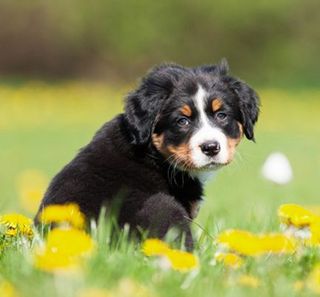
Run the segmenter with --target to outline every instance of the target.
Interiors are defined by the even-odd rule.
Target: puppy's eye
[[[190,120],[189,119],[185,117],[182,117],[177,120],[177,124],[182,127],[185,127],[189,125],[190,124]]]
[[[226,113],[220,112],[216,114],[216,118],[220,121],[222,122],[226,120],[228,116],[227,115]]]

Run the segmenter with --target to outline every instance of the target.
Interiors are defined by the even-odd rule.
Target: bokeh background
[[[197,1],[164,0],[160,1],[74,0],[39,1],[0,0],[0,212],[17,211],[33,216],[48,181],[73,157],[80,147],[85,145],[100,126],[122,110],[122,102],[125,94],[135,86],[139,77],[155,64],[167,61],[173,61],[188,66],[218,62],[223,56],[228,59],[233,74],[248,82],[259,92],[262,103],[262,113],[257,127],[256,144],[244,140],[234,163],[220,172],[214,180],[207,185],[205,206],[199,218],[200,225],[212,224],[255,228],[260,231],[272,224],[276,207],[284,202],[296,202],[302,204],[315,204],[319,203],[320,157],[320,86],[319,82],[320,64],[319,54],[320,50],[320,2],[316,0],[271,0],[253,1],[249,0]],[[261,177],[261,166],[268,155],[274,151],[283,152],[291,161],[294,177],[290,184],[279,186]]]

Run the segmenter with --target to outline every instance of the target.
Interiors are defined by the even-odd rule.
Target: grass
[[[311,291],[294,291],[292,283],[305,276],[320,256],[317,250],[306,251],[297,257],[264,258],[250,261],[238,271],[230,272],[220,265],[209,265],[216,249],[211,237],[215,237],[218,232],[230,228],[242,228],[256,232],[279,231],[279,226],[276,211],[279,205],[284,203],[319,204],[320,156],[319,126],[320,90],[283,90],[261,89],[260,93],[262,101],[262,112],[256,131],[256,144],[243,140],[234,163],[220,172],[206,187],[206,199],[194,226],[194,233],[199,241],[195,252],[199,257],[201,265],[198,273],[181,273],[173,271],[162,271],[155,262],[143,256],[138,245],[128,241],[123,233],[115,245],[106,245],[109,235],[108,229],[100,226],[95,237],[98,242],[98,253],[90,259],[85,270],[77,275],[53,275],[41,272],[32,267],[30,250],[21,247],[8,249],[0,255],[0,282],[6,280],[13,284],[22,296],[77,296],[78,292],[88,287],[103,288],[114,291],[121,286],[130,287],[135,293],[121,292],[122,296],[139,296],[139,286],[147,287],[151,296],[254,296],[258,293],[262,296],[311,296]],[[20,175],[27,170],[37,169],[50,179],[63,165],[71,159],[80,147],[87,143],[98,128],[122,109],[122,98],[129,88],[120,88],[76,82],[53,85],[31,82],[15,86],[0,84],[0,214],[15,211],[32,217],[34,212],[26,210],[20,200],[18,181]],[[271,151],[280,151],[286,154],[291,161],[294,172],[294,180],[286,186],[277,186],[263,179],[260,174],[262,163]],[[251,273],[261,280],[260,289],[237,285],[227,285],[241,273]]]

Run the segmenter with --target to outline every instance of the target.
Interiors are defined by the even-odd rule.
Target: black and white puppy
[[[89,144],[82,149],[75,158],[60,171],[52,181],[40,206],[39,211],[49,204],[77,203],[87,218],[97,219],[102,207],[110,208],[114,202],[120,205],[118,216],[119,225],[129,224],[132,229],[141,228],[148,231],[149,236],[163,238],[171,227],[178,227],[185,235],[187,248],[192,250],[193,244],[190,223],[195,216],[203,193],[203,183],[208,174],[230,163],[234,157],[236,148],[244,134],[250,140],[254,140],[254,128],[259,112],[259,102],[257,94],[245,83],[228,75],[227,61],[223,60],[220,64],[188,68],[173,64],[165,64],[152,69],[143,79],[137,89],[128,95],[124,113],[118,115],[99,130]]]

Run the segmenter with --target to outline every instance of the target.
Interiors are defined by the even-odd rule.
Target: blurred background
[[[151,66],[162,61],[173,61],[187,65],[213,63],[222,57],[227,57],[235,73],[255,83],[273,85],[283,83],[305,85],[317,84],[317,72],[320,67],[320,61],[317,57],[320,50],[319,31],[319,17],[320,3],[316,0],[301,1],[297,0],[265,0],[259,1],[245,0],[240,3],[236,0],[216,1],[207,0],[199,1],[164,0],[160,1],[134,0],[98,0],[91,2],[83,0],[53,1],[34,0],[30,1],[0,0],[0,73],[4,76],[59,79],[74,77],[127,81],[131,81]]]
[[[203,224],[211,217],[220,222],[227,222],[228,227],[245,224],[251,220],[264,225],[269,214],[281,203],[290,202],[316,204],[319,199],[320,161],[320,89],[319,78],[320,61],[318,57],[320,50],[320,2],[316,0],[269,0],[255,1],[251,0],[197,1],[165,0],[159,1],[73,0],[39,1],[0,0],[0,213],[8,211],[18,211],[33,215],[48,182],[58,170],[72,158],[80,147],[86,144],[101,125],[122,110],[122,101],[126,93],[134,87],[138,79],[151,67],[162,62],[171,61],[188,66],[218,62],[223,56],[228,59],[233,74],[248,82],[259,92],[262,102],[261,115],[256,132],[257,144],[243,141],[234,164],[225,169],[207,187],[207,205],[201,213],[199,220]],[[262,178],[261,169],[266,157],[274,151],[280,151],[289,159],[293,172],[293,179],[284,186]]]

